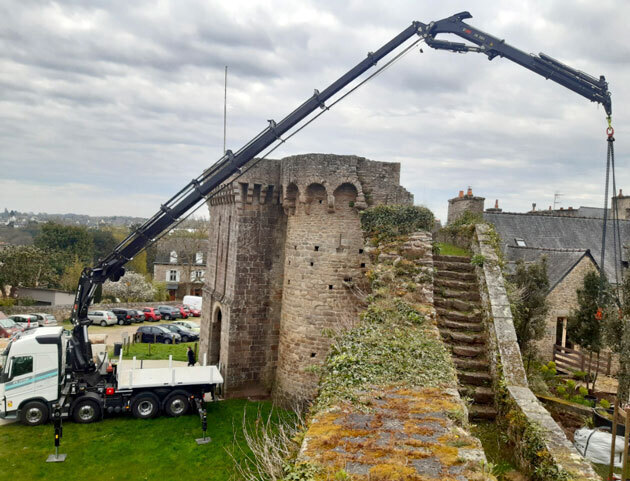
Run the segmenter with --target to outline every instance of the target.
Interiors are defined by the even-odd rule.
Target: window
[[[516,245],[519,247],[525,247],[527,246],[525,241],[523,239],[519,238],[515,238]]]
[[[13,358],[12,377],[16,377],[22,375],[30,373],[33,371],[33,356],[21,356]]]
[[[173,264],[176,264],[178,259],[177,252],[175,251],[171,251],[170,254],[170,258],[169,262]]]
[[[203,264],[203,253],[201,252],[197,252],[195,255],[195,263],[198,264]]]
[[[167,273],[167,281],[174,282],[179,282],[179,271],[177,270],[169,270]]]

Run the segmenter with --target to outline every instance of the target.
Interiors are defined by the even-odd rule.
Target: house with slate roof
[[[520,260],[527,262],[535,262],[545,256],[549,281],[549,293],[547,297],[550,307],[546,322],[546,334],[539,344],[539,349],[544,358],[552,359],[554,344],[566,347],[572,347],[567,340],[567,319],[569,312],[577,306],[577,298],[576,289],[582,286],[584,275],[590,270],[599,270],[601,261],[603,217],[584,217],[528,213],[505,213],[504,212],[484,212],[484,220],[493,224],[501,239],[501,247],[508,262],[513,264]],[[610,282],[615,283],[620,282],[623,268],[629,266],[625,251],[620,262],[615,253],[611,224],[609,224],[604,260],[604,269]],[[623,245],[630,239],[630,220],[620,220],[620,233]]]
[[[501,240],[501,248],[510,269],[519,261],[535,262],[545,257],[549,282],[549,292],[547,297],[550,307],[546,320],[546,333],[538,346],[543,358],[552,360],[554,344],[566,347],[573,347],[567,339],[567,318],[571,310],[577,307],[577,288],[581,287],[586,273],[591,270],[599,270],[602,262],[602,233],[604,212],[603,208],[582,207],[574,209],[532,211],[525,213],[503,213],[496,201],[494,208],[483,210],[483,217],[486,222],[493,224]],[[614,284],[621,281],[623,272],[628,266],[627,252],[623,251],[621,260],[616,254],[611,222],[607,228],[606,248],[603,263],[605,272],[609,281]],[[618,196],[613,197],[613,201],[618,203],[620,216],[619,227],[622,246],[630,243],[630,196],[623,196],[621,190]],[[453,213],[449,212],[449,219],[455,218],[472,205],[474,213],[483,208],[484,198],[464,195],[460,192],[459,197],[449,200],[449,210],[454,206]]]

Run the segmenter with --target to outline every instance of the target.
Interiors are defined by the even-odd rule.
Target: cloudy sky
[[[606,75],[612,93],[619,185],[630,193],[630,173],[627,167],[630,75],[630,44],[627,33],[630,3],[624,0],[523,1],[479,2],[450,0],[324,1],[113,0],[67,1],[0,0],[0,208],[39,212],[150,216],[176,191],[220,157],[223,147],[223,66],[228,65],[228,147],[235,151],[266,126],[266,119],[280,120],[317,89],[322,89],[415,20],[427,23],[468,9],[474,17],[467,22],[527,52],[544,52],[593,76]],[[310,152],[353,154],[402,164],[401,183],[415,195],[416,203],[427,205],[445,219],[447,199],[469,186],[491,204],[497,198],[505,210],[524,211],[535,201],[542,209],[551,205],[555,191],[562,194],[560,207],[602,206],[605,168],[605,112],[594,103],[505,59],[488,60],[483,54],[457,54],[425,48],[421,54],[418,48],[330,111],[273,154],[277,157]]]

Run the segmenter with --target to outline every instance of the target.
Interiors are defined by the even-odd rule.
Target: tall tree
[[[545,330],[545,317],[549,309],[546,298],[549,288],[549,283],[547,273],[546,260],[544,256],[539,262],[527,264],[521,261],[517,263],[514,272],[509,278],[508,292],[510,299],[517,339],[522,355],[526,359],[528,370],[531,361],[536,354],[535,342],[543,337]]]
[[[34,246],[8,246],[0,250],[0,289],[4,297],[10,296],[14,298],[18,287],[22,286],[31,287],[51,287],[55,285],[58,278],[53,266],[56,257],[54,253],[47,252]]]
[[[79,226],[70,226],[52,222],[48,222],[42,226],[40,234],[35,239],[35,245],[41,249],[60,253],[59,261],[55,267],[59,275],[63,273],[66,267],[74,262],[75,257],[85,265],[91,265],[93,261],[94,250],[93,245],[93,239],[87,228]]]

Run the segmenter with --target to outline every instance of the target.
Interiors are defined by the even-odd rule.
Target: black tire
[[[102,327],[106,327],[107,326],[107,322],[103,320],[103,321],[100,322],[100,326]]]
[[[164,344],[170,344],[171,342],[172,341],[168,338],[165,338],[164,340]]]
[[[48,421],[49,413],[48,407],[43,402],[37,401],[32,401],[27,403],[21,408],[20,421],[24,424],[30,426],[35,426],[43,424]]]
[[[102,414],[101,409],[96,400],[88,398],[78,400],[74,406],[72,416],[73,414],[73,419],[76,423],[85,424],[96,422],[101,419]]]
[[[188,342],[189,340],[188,336],[182,336],[182,342]]]
[[[180,392],[175,392],[168,396],[168,397],[164,403],[164,410],[167,415],[171,417],[177,417],[185,415],[189,410],[190,407],[189,398],[186,393]]]
[[[144,393],[136,396],[132,401],[132,415],[138,419],[149,419],[155,417],[159,414],[160,407],[159,402],[156,396],[150,393]]]

